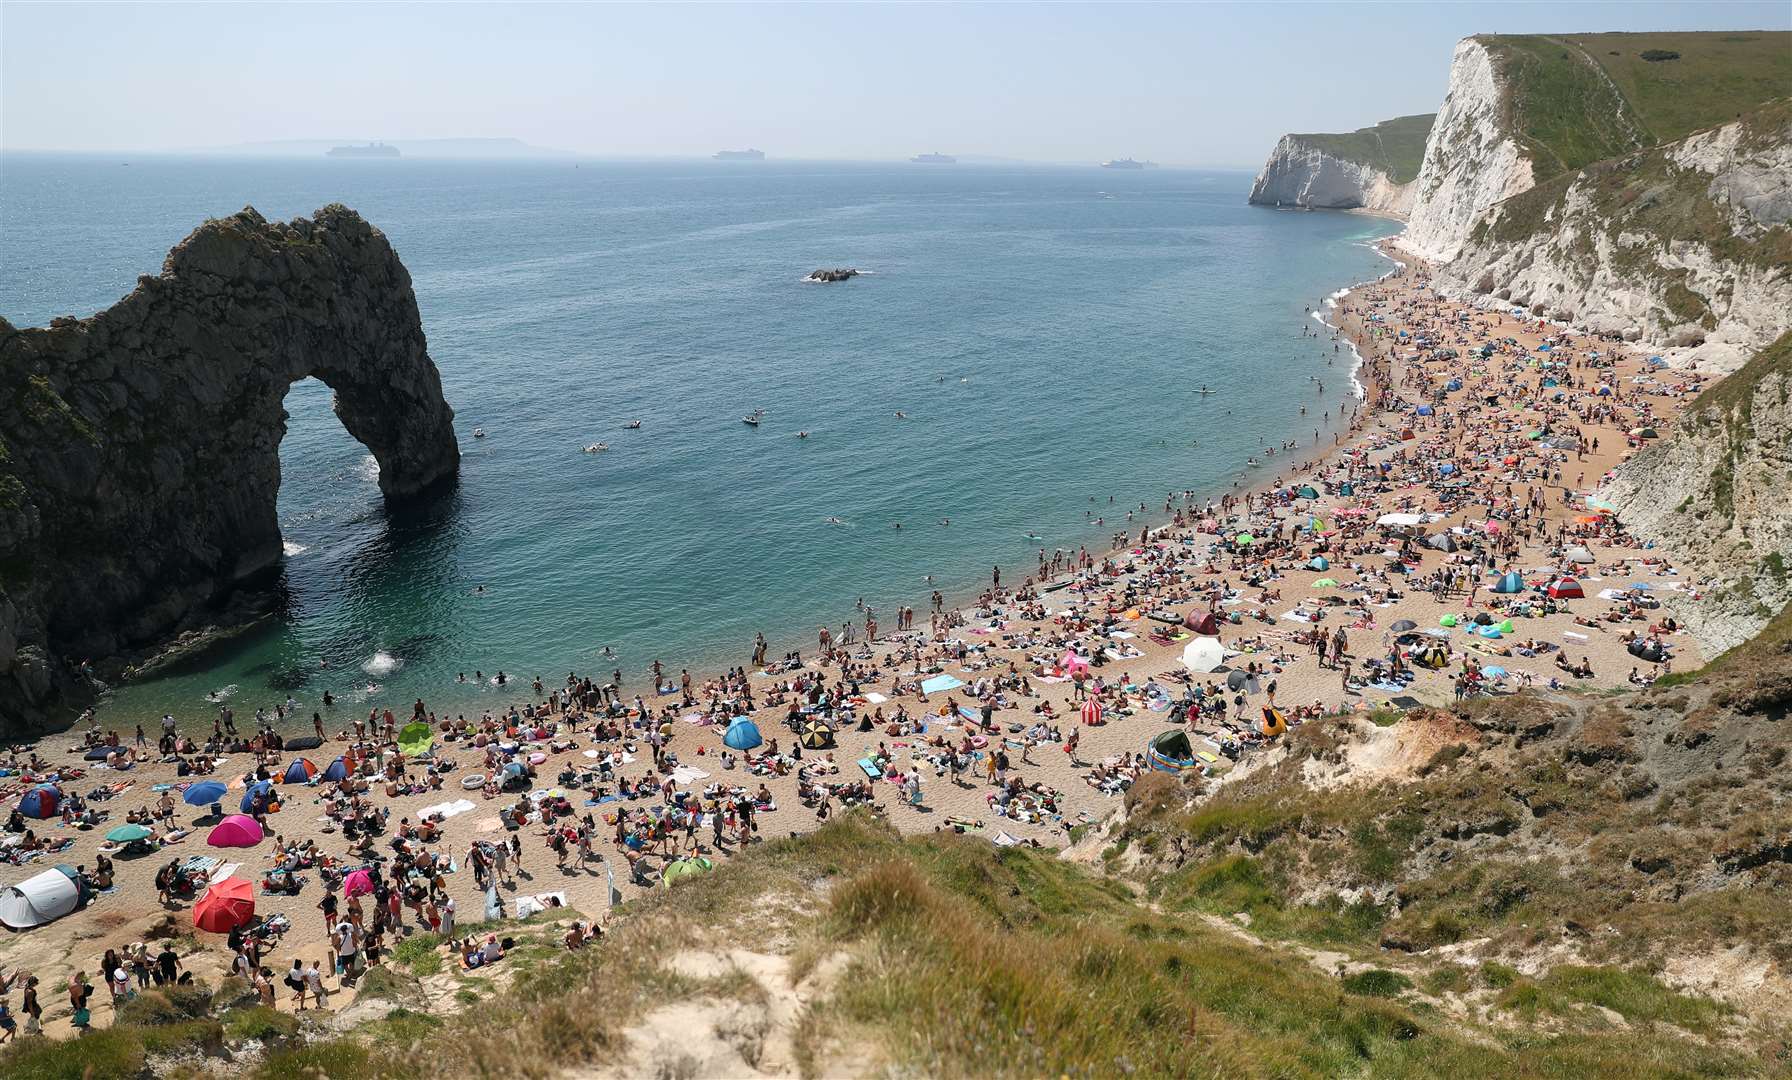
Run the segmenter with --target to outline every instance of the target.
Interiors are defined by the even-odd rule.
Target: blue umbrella
[[[757,726],[749,719],[742,717],[731,724],[723,739],[725,745],[735,750],[746,751],[761,745],[763,738]]]
[[[217,803],[228,790],[227,785],[217,781],[202,781],[189,786],[183,794],[183,802],[196,807]]]
[[[259,781],[248,786],[239,804],[240,811],[245,814],[251,813],[255,797],[258,793],[262,794],[264,807],[272,798],[272,784],[268,781]]]

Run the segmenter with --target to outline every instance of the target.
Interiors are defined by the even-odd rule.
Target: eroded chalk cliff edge
[[[332,204],[309,218],[271,224],[253,209],[204,223],[171,251],[159,276],[146,276],[116,305],[87,319],[58,318],[46,329],[17,329],[0,319],[0,736],[64,717],[88,688],[74,666],[147,647],[201,620],[238,589],[274,568],[283,554],[276,512],[286,389],[296,380],[314,376],[334,389],[336,413],[348,432],[376,456],[381,490],[389,501],[410,499],[452,482],[458,472],[459,450],[437,368],[428,353],[410,277],[384,235],[348,208]]]
[[[1289,134],[1282,137],[1254,182],[1248,200],[1253,205],[1314,209],[1363,209],[1404,218],[1412,209],[1414,180],[1433,118],[1428,114],[1397,118],[1346,134]]]

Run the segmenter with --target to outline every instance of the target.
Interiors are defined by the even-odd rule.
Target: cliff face
[[[1453,54],[1448,91],[1431,130],[1414,190],[1414,206],[1400,244],[1423,259],[1446,263],[1459,253],[1480,213],[1494,203],[1531,187],[1531,164],[1503,123],[1502,87],[1491,53],[1481,41],[1471,38],[1459,42]]]
[[[1291,134],[1283,136],[1254,183],[1248,200],[1250,204],[1325,209],[1366,209],[1403,217],[1412,209],[1412,181],[1432,116],[1424,115],[1400,118],[1347,134]]]
[[[86,320],[56,319],[49,328],[19,330],[0,320],[0,733],[51,717],[77,701],[84,687],[69,662],[109,657],[154,643],[191,624],[282,557],[276,510],[285,393],[292,382],[313,375],[334,388],[341,423],[377,458],[380,487],[389,500],[411,498],[454,478],[460,458],[451,416],[427,349],[409,276],[383,235],[347,208],[332,206],[290,224],[268,223],[252,209],[202,225],[170,252],[160,276],[140,278],[136,289],[111,308]]]
[[[1714,584],[1698,602],[1674,593],[1662,597],[1687,623],[1707,654],[1715,655],[1749,639],[1792,600],[1792,501],[1788,500],[1788,477],[1792,477],[1792,333],[1787,333],[1737,371],[1706,391],[1682,416],[1670,437],[1627,460],[1606,489],[1606,496],[1636,535],[1658,541],[1676,554],[1685,570]]]

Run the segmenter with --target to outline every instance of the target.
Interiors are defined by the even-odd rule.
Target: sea
[[[118,300],[200,221],[250,206],[281,220],[344,202],[385,232],[408,268],[464,453],[458,488],[423,507],[387,512],[372,457],[335,420],[327,387],[307,379],[289,390],[278,505],[285,550],[278,615],[159,676],[118,686],[101,713],[114,727],[165,714],[202,722],[225,700],[241,716],[291,700],[305,728],[314,709],[331,725],[421,697],[435,710],[472,715],[528,695],[527,680],[621,671],[625,693],[650,687],[652,662],[700,676],[748,661],[756,632],[779,654],[815,650],[818,627],[861,622],[867,605],[888,628],[903,604],[925,617],[933,590],[958,603],[987,585],[996,566],[1010,584],[1032,571],[1041,549],[1106,549],[1114,532],[1160,521],[1170,492],[1208,497],[1275,476],[1295,455],[1261,453],[1285,439],[1325,440],[1351,402],[1353,357],[1311,317],[1342,286],[1380,276],[1390,265],[1369,245],[1398,226],[1369,216],[1248,207],[1249,174],[1175,169],[796,162],[427,161],[0,155],[0,314],[21,327],[97,312]],[[822,267],[857,267],[863,276],[828,285],[803,280]]]

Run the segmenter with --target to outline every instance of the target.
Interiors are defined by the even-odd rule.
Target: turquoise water
[[[456,682],[457,672],[557,677],[620,667],[634,686],[654,659],[698,672],[745,661],[757,630],[778,650],[813,646],[815,627],[855,619],[859,597],[891,619],[896,605],[975,590],[997,562],[1016,581],[1044,547],[1103,547],[1128,506],[1161,508],[1168,491],[1224,491],[1265,439],[1311,438],[1321,412],[1345,398],[1349,358],[1301,332],[1327,293],[1387,268],[1365,244],[1393,225],[1354,215],[1276,212],[1244,205],[1249,178],[1239,173],[837,164],[435,163],[8,156],[0,160],[0,313],[22,326],[110,305],[201,219],[252,204],[272,219],[344,201],[386,232],[409,268],[465,453],[459,490],[435,505],[394,517],[381,506],[370,456],[334,421],[325,387],[308,380],[290,391],[279,507],[288,553],[283,617],[185,671],[118,691],[113,716],[210,715],[205,693],[231,685],[239,713],[294,695],[310,711],[328,687],[341,715],[418,696],[450,709],[499,703],[508,694]],[[834,286],[800,282],[819,266],[858,266],[872,275]],[[739,419],[753,407],[768,413],[757,430]]]

